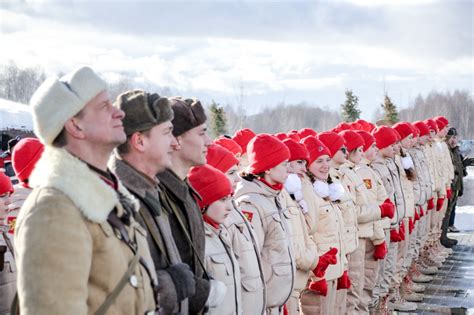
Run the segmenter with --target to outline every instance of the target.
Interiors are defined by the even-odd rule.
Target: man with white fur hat
[[[31,100],[35,133],[45,146],[45,150],[28,182],[33,190],[20,211],[15,232],[18,270],[18,297],[21,314],[155,314],[157,307],[155,300],[157,287],[156,275],[147,244],[144,230],[134,219],[134,213],[137,209],[137,201],[106,167],[113,148],[126,141],[122,120],[125,114],[110,102],[105,82],[88,67],[82,67],[61,78],[48,78],[37,90]]]

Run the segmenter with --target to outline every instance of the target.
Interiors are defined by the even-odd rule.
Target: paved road
[[[418,310],[409,314],[412,314],[474,314],[474,232],[463,232],[462,233],[450,234],[450,237],[457,238],[459,242],[454,248],[454,252],[445,262],[433,281],[427,285],[423,302],[418,304]],[[408,314],[400,312],[397,314]]]

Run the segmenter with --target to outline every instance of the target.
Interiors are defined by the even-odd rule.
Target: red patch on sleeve
[[[363,179],[363,183],[364,182],[367,189],[372,189],[372,184],[370,179]]]
[[[253,217],[253,213],[248,211],[242,211],[242,212],[246,218],[249,222],[252,222]]]

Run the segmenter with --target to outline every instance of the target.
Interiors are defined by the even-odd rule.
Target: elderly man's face
[[[113,106],[106,91],[102,91],[90,101],[86,105],[79,116],[75,120],[75,124],[80,128],[84,135],[84,140],[98,145],[99,146],[107,146],[114,147],[126,142],[126,137],[123,126],[122,120],[125,116],[124,112],[116,107]]]

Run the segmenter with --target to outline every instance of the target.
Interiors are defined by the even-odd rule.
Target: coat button
[[[129,279],[130,284],[135,288],[139,287],[138,286],[138,278],[134,275],[132,275]]]

